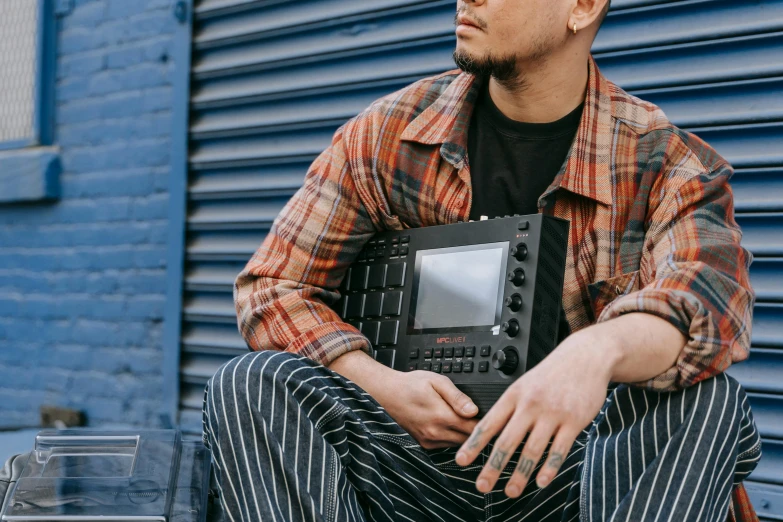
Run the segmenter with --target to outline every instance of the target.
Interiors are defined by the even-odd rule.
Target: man
[[[229,362],[211,379],[205,396],[204,437],[215,459],[223,502],[232,520],[458,520],[756,520],[741,483],[760,457],[760,443],[743,390],[723,370],[748,356],[753,295],[747,276],[751,255],[741,247],[728,182],[732,168],[701,140],[674,127],[656,107],[627,94],[600,75],[589,50],[608,7],[608,0],[460,0],[457,5],[457,63],[462,70],[427,79],[380,100],[336,132],[332,145],[313,164],[303,186],[283,210],[263,244],[237,280],[235,292],[241,332],[254,352]],[[371,359],[368,340],[329,309],[347,268],[376,230],[446,224],[486,216],[534,212],[566,218],[571,224],[563,303],[570,334],[546,360],[517,380],[483,419],[476,419],[477,407],[445,377],[431,372],[396,372]]]

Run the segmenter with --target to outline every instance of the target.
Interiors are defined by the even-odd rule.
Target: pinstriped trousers
[[[734,379],[723,374],[680,392],[661,394],[623,385],[612,388],[599,415],[577,440],[553,483],[540,490],[533,480],[518,499],[507,498],[502,490],[517,464],[518,450],[492,492],[484,495],[476,491],[474,483],[491,450],[491,444],[472,465],[463,468],[454,463],[456,448],[426,451],[396,423],[371,396],[349,380],[305,358],[283,352],[251,352],[226,363],[209,382],[204,396],[203,437],[211,452],[226,520],[291,522],[296,521],[356,522],[365,521],[517,521],[725,521],[729,509],[731,489],[751,473],[760,457],[760,441],[744,391]]]

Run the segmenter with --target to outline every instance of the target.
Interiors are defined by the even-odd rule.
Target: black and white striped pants
[[[320,365],[286,352],[251,352],[226,363],[207,384],[204,407],[204,439],[212,454],[223,506],[229,520],[294,522],[299,521],[571,521],[725,521],[732,487],[751,473],[760,457],[760,439],[752,419],[746,395],[737,382],[724,374],[681,392],[661,394],[621,385],[611,391],[600,414],[576,441],[557,478],[543,490],[532,481],[518,499],[509,499],[502,491],[517,463],[518,451],[490,494],[479,494],[473,485],[492,448],[487,448],[473,464],[463,469],[454,462],[456,448],[426,451],[392,419],[376,401],[354,383]]]

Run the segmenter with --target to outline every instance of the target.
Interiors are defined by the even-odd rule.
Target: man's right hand
[[[433,449],[460,445],[466,440],[477,423],[473,417],[479,412],[474,403],[445,376],[425,371],[400,372],[382,365],[363,352],[354,351],[341,356],[330,364],[329,368],[358,384],[383,406],[389,415],[425,449]]]

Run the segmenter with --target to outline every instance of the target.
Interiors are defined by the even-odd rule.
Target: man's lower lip
[[[480,31],[481,30],[477,27],[472,25],[465,24],[461,24],[457,26],[456,31],[458,34],[461,33],[476,31]]]

